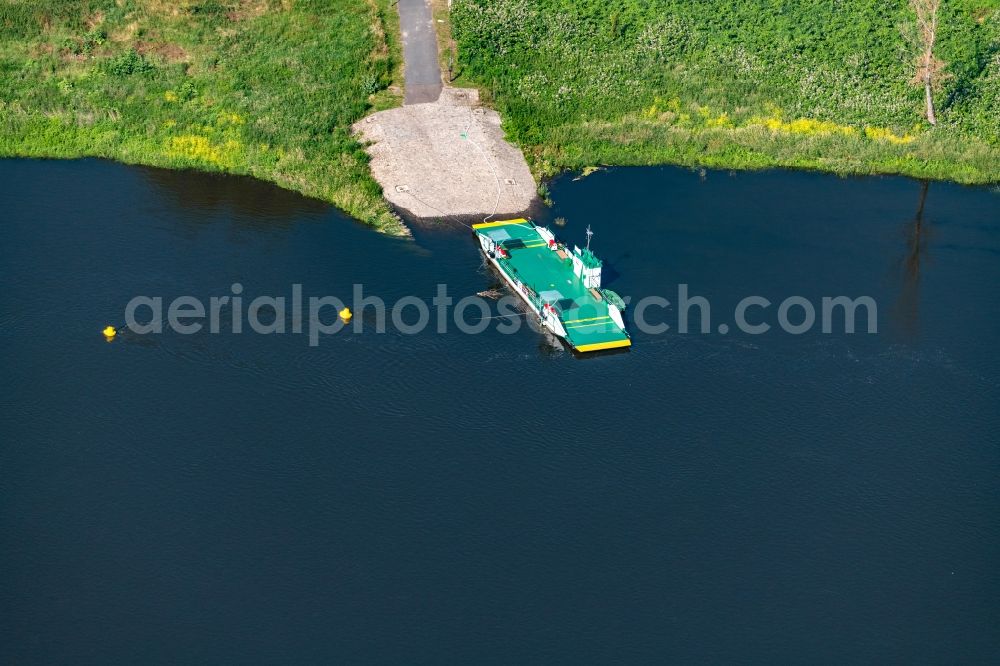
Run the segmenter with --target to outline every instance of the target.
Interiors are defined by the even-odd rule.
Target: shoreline
[[[584,11],[554,0],[540,0],[527,6],[515,0],[455,0],[448,18],[459,56],[456,85],[481,87],[484,99],[503,115],[509,139],[522,148],[536,177],[546,179],[563,171],[603,165],[641,166],[664,165],[727,169],[797,168],[846,175],[894,175],[980,185],[1000,184],[1000,107],[995,103],[1000,61],[976,58],[975,49],[989,49],[1000,36],[1000,9],[973,15],[965,11],[949,14],[943,30],[945,57],[959,74],[944,76],[936,125],[929,124],[923,114],[923,94],[910,83],[912,76],[898,54],[906,45],[896,7],[846,6],[829,16],[818,14],[811,4],[794,2],[781,9],[736,5],[715,8],[663,1],[618,7],[599,5]],[[883,28],[885,40],[873,44],[865,24]]]
[[[350,128],[387,111],[402,113],[402,35],[396,9],[388,0],[366,0],[371,62],[382,78],[349,123],[333,128],[329,146],[313,146],[305,135],[289,135],[283,145],[250,142],[251,124],[275,121],[274,117],[256,118],[208,84],[222,86],[227,80],[170,74],[181,64],[200,75],[199,64],[206,54],[188,53],[182,63],[151,55],[147,64],[153,73],[116,79],[101,70],[132,42],[108,32],[106,44],[88,55],[59,54],[55,72],[29,84],[43,87],[45,104],[64,104],[61,110],[41,112],[45,106],[27,99],[0,100],[0,157],[15,159],[109,159],[124,164],[252,177],[324,202],[380,232],[397,236],[410,236],[405,219],[410,212],[387,187],[376,185],[376,174],[363,144],[349,135]],[[807,119],[764,118],[772,124],[733,125],[725,115],[693,115],[695,126],[679,126],[675,119],[684,109],[664,108],[600,122],[570,122],[526,134],[518,129],[517,118],[503,110],[511,101],[465,72],[465,65],[456,64],[456,80],[441,76],[445,91],[475,86],[489,114],[503,113],[506,142],[523,155],[534,181],[527,186],[527,173],[516,178],[518,188],[527,187],[547,199],[548,182],[559,175],[595,167],[656,167],[748,171],[787,169],[847,176],[894,176],[986,187],[1000,183],[1000,156],[996,148],[946,127],[927,129],[908,137],[869,138],[887,129],[834,125]],[[147,114],[126,124],[123,103],[109,96],[89,111],[80,106],[88,86],[134,86],[155,101]],[[441,72],[459,55],[443,0],[431,1]],[[182,85],[194,81],[199,88],[190,100],[176,100]],[[7,46],[6,59],[22,54],[32,41]],[[799,122],[821,126],[811,133],[788,129]],[[56,28],[35,47],[56,42]],[[699,126],[716,121],[730,122],[730,126]],[[314,111],[333,113],[329,105]],[[463,208],[461,216],[476,217]],[[145,21],[161,20],[150,14]]]
[[[522,146],[533,172],[544,182],[566,171],[579,171],[594,167],[637,167],[672,166],[695,169],[710,169],[754,172],[771,169],[785,169],[824,173],[840,176],[896,176],[969,185],[987,186],[1000,184],[1000,167],[989,170],[965,163],[939,159],[922,159],[912,155],[886,155],[870,159],[852,158],[843,151],[817,155],[814,146],[805,145],[799,150],[787,150],[781,154],[760,149],[748,151],[746,142],[721,134],[686,133],[678,136],[678,142],[635,146],[621,146],[609,141],[588,152],[578,151],[575,146],[558,143]],[[714,153],[696,152],[685,149],[685,145],[711,143]],[[773,137],[775,147],[781,147],[783,137]],[[654,153],[654,158],[645,157],[643,153]]]
[[[368,168],[367,156],[346,128],[366,113],[399,105],[397,30],[390,0],[338,0],[314,5],[257,5],[226,12],[199,12],[196,7],[140,2],[81,16],[86,8],[74,3],[39,6],[14,4],[0,29],[0,66],[21,74],[0,80],[0,157],[50,159],[99,158],[134,165],[249,176],[325,202],[381,232],[401,237],[410,233],[384,199]]]

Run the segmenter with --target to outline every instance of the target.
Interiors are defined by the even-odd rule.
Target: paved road
[[[441,73],[439,66],[436,35],[431,11],[427,0],[399,0],[398,7],[403,44],[405,87],[404,104],[412,104],[437,101],[442,89]]]

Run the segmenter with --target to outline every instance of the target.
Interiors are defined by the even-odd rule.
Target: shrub
[[[189,101],[195,98],[198,93],[196,87],[190,80],[186,80],[180,86],[177,93],[178,98],[182,101]]]
[[[141,54],[139,54],[135,49],[131,49],[112,58],[107,64],[107,71],[114,76],[123,77],[135,74],[147,74],[156,68]]]

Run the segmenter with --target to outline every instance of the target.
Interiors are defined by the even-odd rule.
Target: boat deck
[[[574,273],[568,251],[562,259],[559,253],[548,248],[546,242],[530,222],[520,219],[474,225],[476,231],[503,243],[510,256],[505,259],[497,259],[501,269],[535,291],[542,302],[552,304],[558,312],[570,343],[577,351],[590,351],[628,346],[630,342],[628,335],[619,328],[607,313],[608,305],[593,294]]]

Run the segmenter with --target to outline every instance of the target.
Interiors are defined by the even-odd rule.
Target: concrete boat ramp
[[[438,64],[436,36],[427,0],[401,0],[398,4],[403,38],[405,85],[404,106],[379,112],[365,118],[354,125],[353,130],[366,145],[373,177],[382,185],[385,198],[395,207],[416,218],[511,216],[527,211],[536,197],[536,185],[521,151],[504,140],[500,117],[495,111],[479,106],[478,90],[453,88],[443,85]]]

